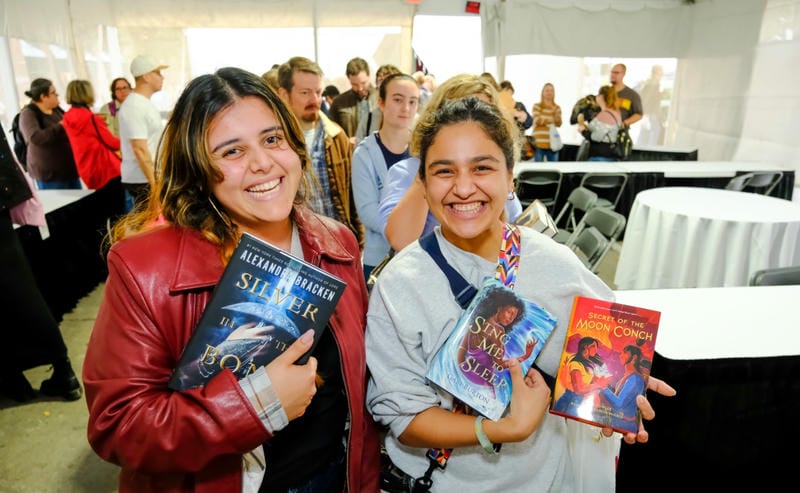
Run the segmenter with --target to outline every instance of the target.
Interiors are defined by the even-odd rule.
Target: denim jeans
[[[325,493],[337,491],[341,491],[344,483],[345,465],[344,467],[345,455],[343,455],[338,459],[333,461],[305,484],[295,488],[289,488],[286,493]]]
[[[148,183],[123,183],[122,185],[125,191],[125,211],[126,213],[137,207],[143,207],[149,198],[150,186]]]
[[[62,180],[46,181],[36,180],[37,188],[41,190],[64,189],[82,189],[82,185],[79,178],[68,180]]]
[[[550,149],[544,149],[536,148],[534,156],[534,161],[539,162],[545,161],[545,159],[549,162],[558,162],[558,151],[554,151]]]
[[[124,208],[123,212],[126,213],[132,211],[135,205],[135,200],[133,195],[127,190],[123,190],[124,194]]]

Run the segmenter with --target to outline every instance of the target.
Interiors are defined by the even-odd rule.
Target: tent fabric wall
[[[749,89],[745,104],[746,117],[733,160],[760,160],[770,159],[779,162],[792,164],[800,172],[800,154],[798,147],[798,136],[800,132],[800,72],[797,68],[800,64],[800,12],[800,3],[796,0],[769,0],[764,11],[760,38],[754,50],[754,60]]]
[[[582,57],[675,57],[684,50],[689,37],[692,8],[677,2],[628,2],[620,4],[629,8],[613,8],[606,2],[581,3],[569,2],[545,2],[510,0],[490,4],[482,16],[484,23],[484,56],[524,54],[530,53]]]
[[[800,124],[795,117],[800,109],[800,73],[796,69],[800,56],[800,41],[772,36],[789,28],[800,34],[800,19],[797,8],[800,2],[783,0],[763,1],[738,0],[730,2],[704,2],[696,4],[691,43],[680,58],[676,86],[680,88],[672,115],[675,144],[695,146],[700,149],[701,158],[707,160],[742,160],[767,161],[791,165],[800,172],[797,138],[800,133]],[[770,27],[778,17],[784,22],[793,19],[793,24]],[[786,5],[794,5],[793,11],[786,12]]]
[[[596,56],[625,58],[673,57],[679,59],[667,140],[677,145],[696,147],[702,160],[765,160],[789,165],[800,171],[797,137],[800,133],[800,124],[796,116],[800,107],[800,72],[796,68],[800,58],[800,39],[782,39],[781,32],[800,33],[800,0],[700,0],[690,5],[683,2],[608,2],[557,2],[553,0],[507,0],[490,2],[482,11],[485,56],[498,56],[498,77],[504,77],[502,59],[509,55],[532,53],[581,57]]]
[[[3,35],[42,41],[65,41],[55,39],[63,29],[64,21],[68,19],[75,23],[102,24],[124,27],[253,27],[296,27],[313,25],[315,14],[320,26],[368,26],[391,25],[411,26],[416,7],[401,0],[343,0],[334,2],[315,0],[232,0],[221,2],[217,0],[138,0],[134,2],[119,0],[26,0],[0,3],[0,13],[3,19]]]
[[[177,95],[192,76],[184,28],[250,28],[399,26],[402,32],[391,40],[403,45],[397,50],[382,50],[381,55],[393,58],[379,63],[393,63],[405,68],[412,68],[411,35],[416,6],[401,0],[347,0],[332,2],[317,0],[234,0],[222,2],[215,0],[139,0],[132,2],[117,0],[27,0],[0,3],[0,35],[29,41],[66,47],[72,55],[73,71],[62,76],[66,80],[78,78],[91,80],[100,96],[106,94],[98,88],[105,87],[114,76],[130,76],[127,66],[130,60],[140,53],[152,54],[171,67],[165,82],[165,93]],[[263,71],[278,61],[270,56],[269,46],[264,46]],[[11,108],[23,102],[4,94],[3,102]],[[28,80],[16,76],[16,85],[27,88]],[[103,58],[106,63],[97,63],[88,68],[89,60]],[[313,53],[297,53],[314,58]],[[351,46],[352,51],[358,50],[359,46]]]
[[[676,85],[680,91],[672,112],[670,130],[672,141],[679,145],[687,145],[701,149],[701,158],[709,160],[733,160],[746,121],[747,101],[754,61],[755,50],[758,40],[766,1],[734,0],[726,2],[703,2],[694,5],[689,43],[684,51],[676,54],[679,59]]]

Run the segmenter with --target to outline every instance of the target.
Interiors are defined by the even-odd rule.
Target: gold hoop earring
[[[228,228],[232,229],[232,223],[230,219],[230,218],[223,214],[221,212],[216,205],[211,197],[209,195],[208,200],[211,206],[226,226]]]

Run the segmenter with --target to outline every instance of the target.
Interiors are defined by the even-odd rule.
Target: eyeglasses
[[[114,91],[129,91],[132,89],[128,86],[123,86],[121,87],[116,87],[115,86]]]

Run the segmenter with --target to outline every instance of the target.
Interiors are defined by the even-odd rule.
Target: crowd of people
[[[510,409],[498,422],[453,412],[454,399],[425,380],[427,365],[463,310],[451,294],[447,276],[417,240],[432,237],[448,263],[474,286],[495,271],[506,228],[523,210],[514,190],[513,169],[529,129],[536,148],[535,160],[558,161],[558,152],[551,149],[549,128],[563,123],[553,84],[545,84],[531,112],[513,98],[514,86],[486,74],[459,74],[436,86],[432,77],[383,64],[373,75],[364,58],[351,59],[345,68],[350,90],[324,86],[325,74],[315,61],[296,55],[259,76],[230,66],[194,79],[183,90],[165,125],[150,98],[161,89],[167,66],[148,56],[137,56],[130,65],[133,86],[123,77],[111,83],[111,101],[94,115],[94,93],[89,81],[73,80],[67,87],[68,112],[61,114],[52,82],[38,78],[22,126],[31,143],[29,169],[41,188],[119,185],[126,214],[109,230],[107,256],[109,274],[84,361],[82,378],[89,411],[88,440],[99,456],[121,466],[119,491],[273,491],[277,492],[408,491],[423,477],[431,491],[488,489],[580,491],[597,479],[573,466],[569,427],[578,426],[546,412],[551,398],[547,377],[556,373],[566,325],[559,324],[532,369],[523,375],[518,360],[508,360],[513,384]],[[323,336],[305,364],[293,364],[312,344],[302,336],[281,356],[240,380],[223,370],[201,388],[173,392],[166,384],[238,241],[246,231],[343,279],[348,284]],[[527,227],[520,227],[521,249],[516,293],[545,307],[559,320],[567,321],[575,295],[612,299],[614,293],[568,249]],[[580,123],[592,141],[616,119],[619,126],[634,123],[641,106],[612,71],[612,85],[602,86],[596,98],[601,111]],[[425,454],[429,448],[459,448],[448,469],[433,470]],[[649,437],[643,426],[624,436],[602,429],[610,444],[646,442]],[[651,376],[647,387],[666,396],[675,393],[665,382]],[[645,420],[655,413],[644,396],[635,401]],[[366,288],[372,270],[384,266],[371,291]],[[498,455],[488,451],[485,441],[504,445]],[[602,474],[613,477],[613,459]],[[387,463],[398,482],[387,481]],[[60,160],[45,158],[45,152],[59,153]],[[74,387],[57,392],[74,398]]]

